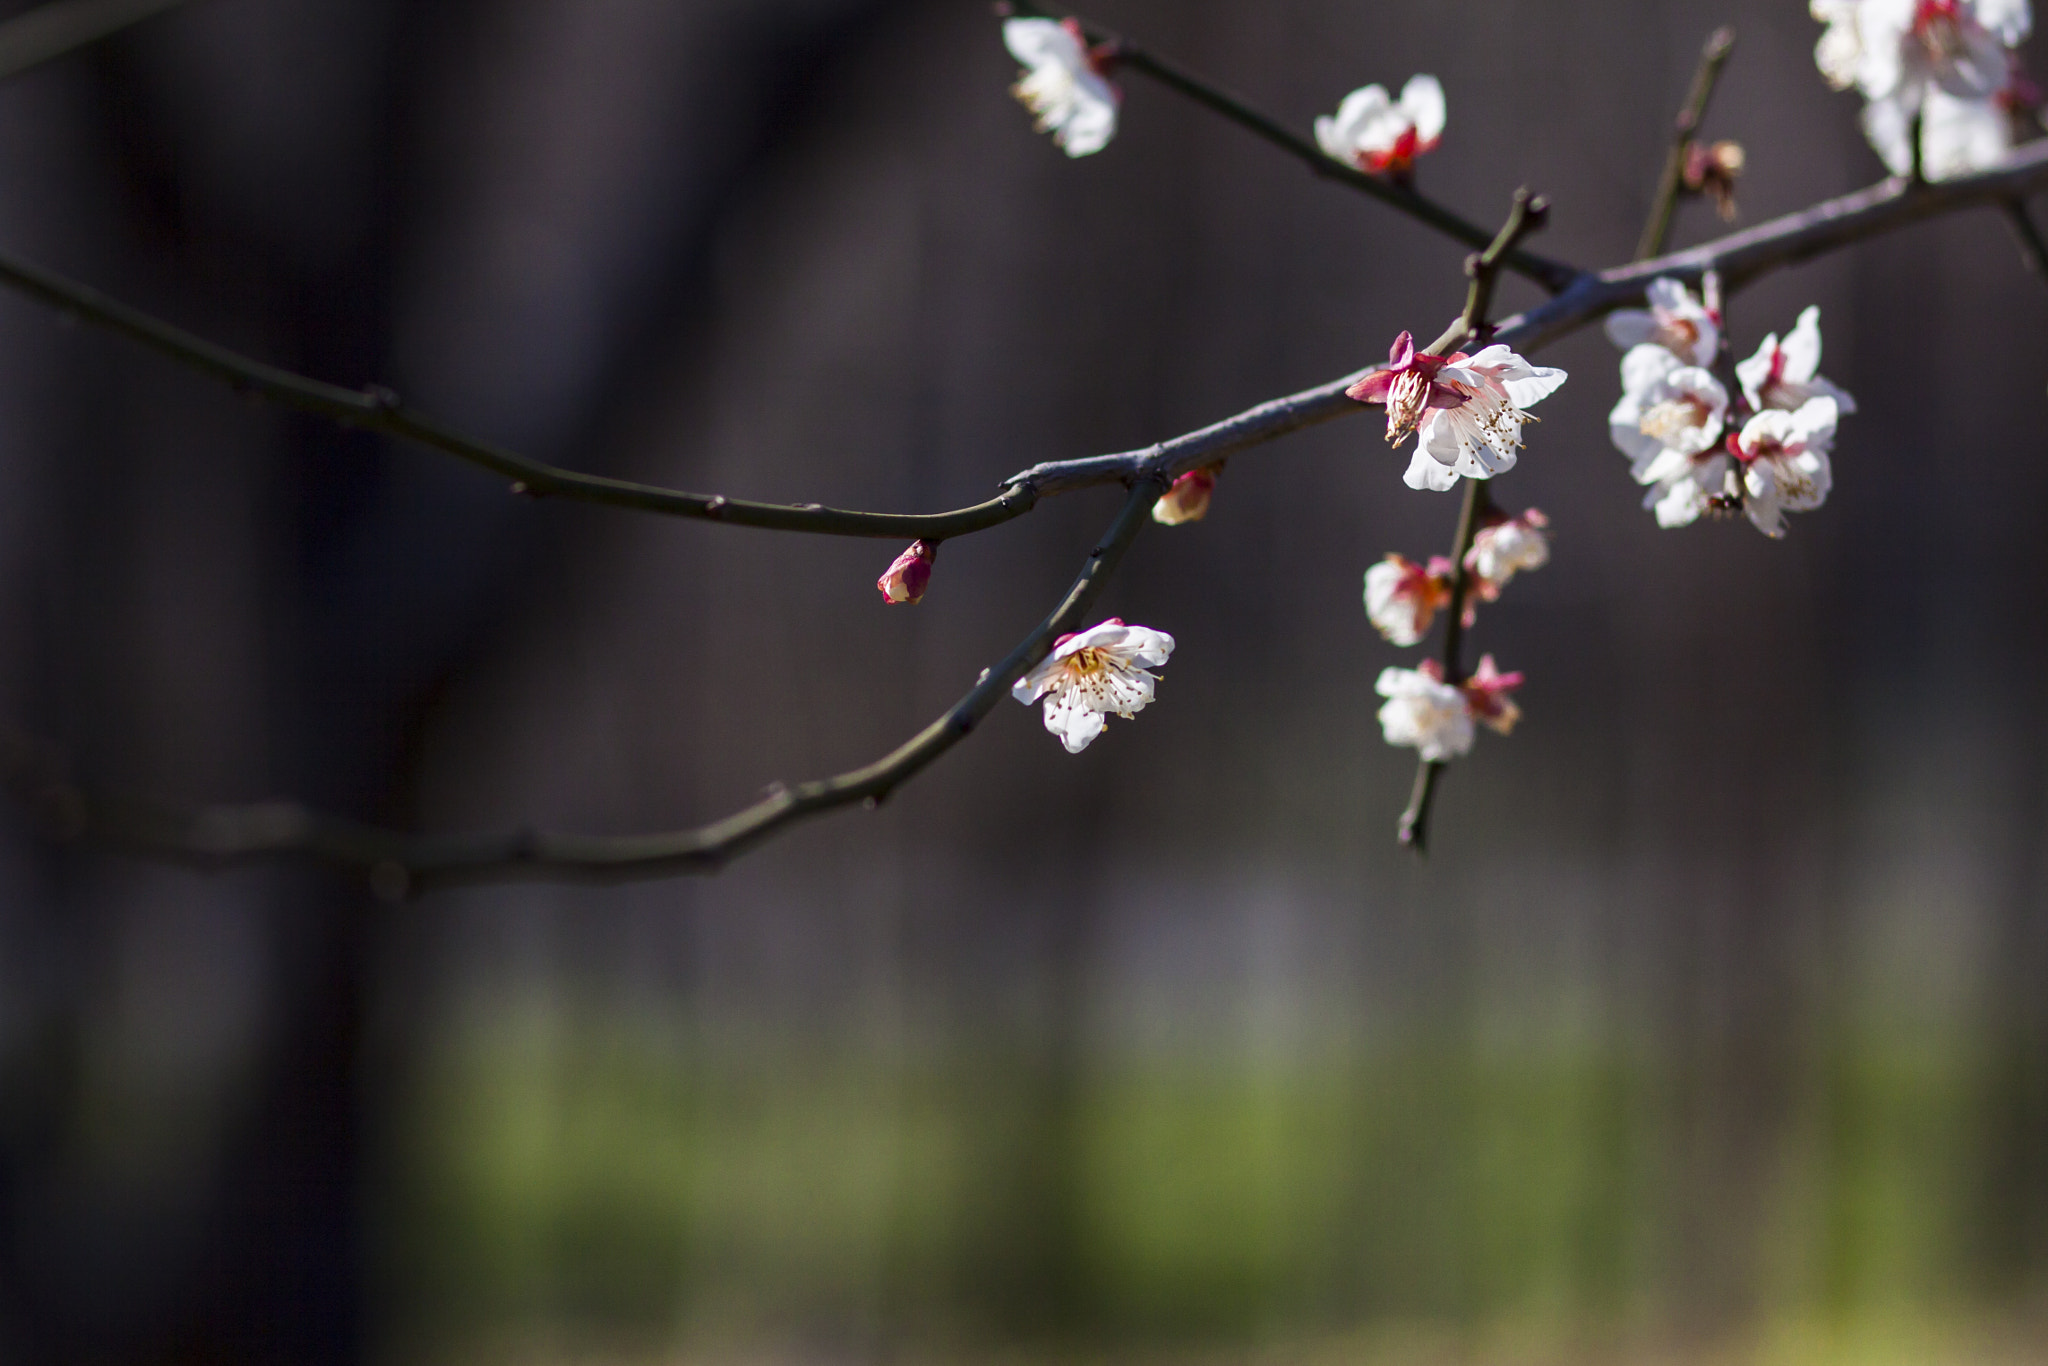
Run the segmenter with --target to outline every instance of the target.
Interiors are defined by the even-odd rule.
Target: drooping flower
[[[1417,669],[1386,668],[1376,682],[1376,692],[1388,699],[1377,712],[1385,740],[1390,745],[1416,748],[1422,761],[1442,762],[1470,751],[1476,734],[1467,693],[1444,682],[1442,668],[1432,659]]]
[[[1731,452],[1743,467],[1744,510],[1759,530],[1776,539],[1784,534],[1782,513],[1812,510],[1822,505],[1831,487],[1830,451],[1838,419],[1838,405],[1832,397],[1822,396],[1811,399],[1795,411],[1772,409],[1756,414],[1730,443]]]
[[[1610,340],[1626,352],[1651,343],[1671,353],[1683,365],[1710,367],[1718,354],[1721,321],[1680,282],[1667,277],[1652,281],[1647,290],[1648,310],[1618,310],[1607,317],[1604,328]]]
[[[1109,713],[1130,719],[1154,699],[1157,675],[1148,671],[1165,665],[1174,648],[1173,638],[1165,633],[1112,618],[1084,631],[1060,636],[1050,656],[1013,685],[1013,698],[1027,706],[1046,696],[1043,717],[1047,730],[1060,738],[1068,753],[1080,753],[1104,730]]]
[[[1472,717],[1502,735],[1510,734],[1521,716],[1521,711],[1509,694],[1524,684],[1525,676],[1522,672],[1504,673],[1499,671],[1492,656],[1488,654],[1482,657],[1474,674],[1460,685]]]
[[[1502,588],[1519,572],[1542,568],[1549,560],[1548,518],[1538,509],[1530,508],[1514,518],[1496,512],[1475,535],[1465,562],[1469,574],[1474,577],[1477,595],[1487,601],[1496,600]]]
[[[1407,81],[1398,103],[1377,83],[1351,92],[1340,105],[1335,116],[1318,116],[1313,127],[1318,143],[1327,156],[1371,173],[1403,177],[1411,172],[1415,159],[1437,147],[1446,124],[1447,104],[1441,84],[1433,75],[1419,74]]]
[[[1178,476],[1165,494],[1155,502],[1152,512],[1154,520],[1164,525],[1173,526],[1202,520],[1206,516],[1222,466],[1221,462],[1185,472]]]
[[[1451,488],[1460,476],[1484,479],[1514,467],[1528,408],[1560,387],[1568,377],[1562,369],[1534,366],[1504,345],[1493,344],[1475,355],[1427,356],[1415,351],[1411,334],[1404,332],[1394,341],[1387,367],[1371,373],[1346,390],[1354,401],[1386,405],[1388,443],[1398,446],[1411,431],[1418,435],[1417,447],[1403,480],[1412,488],[1442,491]]]
[[[1051,133],[1056,144],[1073,158],[1101,151],[1115,135],[1120,94],[1107,77],[1108,60],[1103,53],[1090,49],[1078,24],[1074,20],[1057,21],[1040,18],[1011,18],[1004,23],[1004,44],[1025,70],[1011,93],[1035,115],[1037,131]]]
[[[1452,592],[1452,562],[1446,557],[1433,557],[1425,567],[1397,554],[1390,554],[1381,562],[1371,567],[1364,576],[1364,602],[1369,620],[1387,640],[1398,646],[1415,646],[1427,633],[1437,612],[1450,604]]]
[[[1802,312],[1792,332],[1781,342],[1775,333],[1768,335],[1755,354],[1736,365],[1737,375],[1750,406],[1759,411],[1770,409],[1797,410],[1817,395],[1834,399],[1841,415],[1856,412],[1856,401],[1845,391],[1818,374],[1822,351],[1818,306],[1810,306]]]
[[[1724,386],[1707,370],[1690,365],[1667,368],[1640,388],[1626,391],[1609,416],[1611,442],[1631,460],[1633,476],[1640,482],[1652,482],[1649,472],[1669,452],[1691,459],[1713,449],[1720,440],[1730,400]]]
[[[1736,184],[1746,165],[1746,154],[1741,144],[1730,140],[1720,140],[1710,144],[1694,141],[1687,144],[1682,172],[1682,182],[1688,191],[1707,196],[1714,203],[1717,214],[1724,222],[1732,221],[1739,215],[1735,194]]]
[[[920,538],[900,554],[877,581],[877,587],[887,603],[914,605],[921,601],[928,587],[938,546]]]

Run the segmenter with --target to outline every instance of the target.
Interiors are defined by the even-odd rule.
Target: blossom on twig
[[[1077,22],[1034,18],[1011,18],[1003,24],[1004,44],[1025,70],[1010,92],[1036,116],[1036,130],[1051,133],[1056,144],[1075,159],[1101,151],[1115,135],[1120,95],[1107,76],[1108,58],[1089,47]]]
[[[1466,693],[1444,682],[1442,667],[1430,659],[1417,669],[1385,668],[1377,680],[1376,691],[1388,699],[1376,713],[1388,745],[1417,748],[1421,760],[1440,763],[1470,751],[1475,737],[1473,717]]]
[[[877,587],[887,603],[914,605],[921,601],[928,587],[937,551],[936,544],[919,538],[900,554],[877,581]]]
[[[1646,344],[1658,346],[1675,356],[1681,365],[1711,366],[1718,353],[1721,320],[1676,279],[1660,278],[1651,282],[1647,289],[1648,310],[1618,310],[1608,315],[1604,325],[1607,337],[1626,353]]]
[[[1376,83],[1354,91],[1343,100],[1335,116],[1318,116],[1313,127],[1317,142],[1326,155],[1367,172],[1404,179],[1411,172],[1416,158],[1433,150],[1440,141],[1446,122],[1447,106],[1442,84],[1433,75],[1419,74],[1408,80],[1398,102],[1391,99],[1386,88]]]
[[[1838,405],[1832,397],[1823,396],[1812,399],[1793,412],[1773,408],[1755,415],[1729,443],[1731,453],[1743,467],[1744,510],[1758,529],[1774,539],[1783,536],[1782,513],[1812,510],[1822,505],[1831,487],[1830,451],[1838,419]]]
[[[1894,175],[1915,171],[1914,129],[1920,127],[1919,168],[1929,179],[1942,179],[1995,165],[2013,145],[2012,107],[2024,101],[2027,85],[2010,50],[2029,36],[2032,20],[2029,0],[1811,0],[1810,13],[1828,26],[1816,49],[1816,63],[1835,89],[1857,88],[1868,101],[1861,120],[1867,136]]]
[[[1524,684],[1525,676],[1522,672],[1505,673],[1499,672],[1492,655],[1482,656],[1476,671],[1460,685],[1473,719],[1502,735],[1509,735],[1522,715],[1520,709],[1508,694]]]
[[[1152,517],[1157,523],[1172,526],[1203,520],[1208,510],[1223,465],[1219,462],[1182,473],[1152,507]]]
[[[1686,145],[1681,181],[1689,192],[1706,196],[1713,202],[1718,216],[1723,222],[1732,222],[1739,213],[1735,195],[1736,182],[1746,166],[1746,154],[1741,144],[1730,140],[1720,140],[1710,144],[1694,141]]]
[[[1414,489],[1449,490],[1461,476],[1484,480],[1513,467],[1530,406],[1554,392],[1568,378],[1562,369],[1534,366],[1504,345],[1489,346],[1475,355],[1429,356],[1415,351],[1412,334],[1403,331],[1391,347],[1388,366],[1364,377],[1345,392],[1352,400],[1386,406],[1388,443],[1397,446],[1412,432],[1419,440],[1404,481]]]
[[[1703,499],[1678,487],[1697,484],[1702,495],[1717,493],[1726,462],[1717,449],[1730,403],[1725,387],[1711,373],[1698,367],[1671,366],[1639,390],[1626,391],[1609,416],[1612,443],[1631,460],[1631,473],[1638,483],[1653,486],[1644,506],[1657,506],[1660,524],[1669,527],[1689,524],[1705,509]]]
[[[1437,612],[1450,604],[1452,595],[1452,562],[1446,557],[1433,557],[1425,567],[1398,554],[1390,553],[1383,561],[1367,570],[1364,577],[1364,602],[1369,620],[1390,643],[1404,647],[1416,645],[1427,633]]]
[[[1818,306],[1810,306],[1801,313],[1793,330],[1781,342],[1775,333],[1768,335],[1755,354],[1736,365],[1737,375],[1750,406],[1759,411],[1770,409],[1797,410],[1816,396],[1832,397],[1843,415],[1857,411],[1853,397],[1818,373],[1822,350]]]
[[[1148,670],[1165,665],[1174,648],[1173,638],[1165,633],[1112,618],[1084,631],[1060,636],[1051,655],[1012,685],[1013,698],[1027,706],[1044,696],[1043,720],[1047,730],[1060,738],[1068,753],[1080,753],[1103,731],[1109,713],[1130,719],[1154,699],[1157,676]]]
[[[1465,560],[1471,590],[1466,607],[1467,625],[1472,617],[1472,598],[1493,602],[1516,573],[1541,568],[1549,561],[1548,518],[1539,510],[1531,507],[1515,518],[1495,512],[1475,534]]]

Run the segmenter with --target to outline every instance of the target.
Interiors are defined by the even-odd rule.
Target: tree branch
[[[377,894],[391,900],[439,886],[528,879],[611,883],[718,871],[733,858],[804,819],[857,803],[877,806],[900,786],[957,744],[1007,696],[1013,683],[1050,654],[1057,636],[1078,629],[1166,486],[1155,478],[1139,479],[1065,596],[1046,618],[947,712],[887,756],[863,768],[792,787],[777,783],[763,799],[712,824],[668,833],[605,837],[523,830],[481,835],[412,836],[316,813],[289,801],[188,810],[132,799],[92,797],[67,779],[56,756],[22,737],[0,734],[0,774],[62,837],[95,839],[133,853],[210,869],[293,855],[366,871]]]
[[[1702,123],[1720,74],[1734,48],[1735,30],[1725,25],[1709,36],[1702,52],[1689,95],[1675,122],[1672,143],[1635,258],[1639,260],[1655,257],[1663,252],[1682,186],[1688,144]]]
[[[1075,20],[1092,43],[1106,46],[1118,65],[1138,71],[1217,113],[1302,162],[1315,175],[1342,183],[1386,204],[1445,235],[1474,248],[1484,248],[1492,238],[1487,231],[1407,186],[1376,176],[1329,156],[1314,143],[1215,83],[1091,21],[1024,0],[997,7],[1021,15]],[[1555,294],[1569,287],[1580,272],[1567,265],[1518,250],[1505,259],[1505,266]]]
[[[17,75],[185,3],[187,0],[55,0],[0,23],[0,79]]]
[[[2044,282],[2048,284],[2048,242],[2033,219],[2023,199],[2014,198],[2005,205],[2008,220],[2020,245],[2029,271]]]

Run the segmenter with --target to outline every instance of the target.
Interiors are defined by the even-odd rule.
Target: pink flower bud
[[[937,551],[936,544],[919,539],[898,556],[877,581],[877,587],[887,603],[895,604],[904,603],[914,605],[921,601],[928,587]]]
[[[1154,520],[1164,525],[1172,526],[1201,520],[1206,516],[1222,465],[1218,463],[1188,471],[1177,478],[1167,492],[1155,504],[1152,511]]]
[[[1491,654],[1482,657],[1476,671],[1460,685],[1474,719],[1503,735],[1509,734],[1521,716],[1520,709],[1509,695],[1523,684],[1525,677],[1521,672],[1502,673],[1498,669]]]

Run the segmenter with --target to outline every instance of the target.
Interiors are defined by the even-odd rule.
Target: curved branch
[[[1635,259],[1648,259],[1663,252],[1683,184],[1687,147],[1702,122],[1723,68],[1735,48],[1735,30],[1725,25],[1711,33],[1703,49],[1687,100],[1674,122],[1672,142]]]
[[[1138,481],[1064,597],[1045,619],[948,711],[896,750],[868,766],[825,779],[775,787],[755,804],[709,825],[667,833],[631,836],[590,836],[525,830],[481,835],[413,836],[319,814],[289,801],[185,810],[140,800],[96,798],[66,780],[58,759],[25,739],[0,735],[0,775],[49,820],[58,835],[95,839],[139,854],[211,869],[292,855],[367,871],[376,894],[390,900],[433,887],[524,879],[617,882],[716,872],[730,860],[803,819],[858,803],[873,806],[958,743],[998,705],[1014,683],[1049,654],[1058,635],[1077,629],[1166,488],[1149,476]]]
[[[391,390],[380,387],[356,390],[309,378],[250,358],[39,267],[0,252],[0,283],[43,303],[129,339],[250,395],[352,426],[418,442],[512,479],[514,492],[760,528],[852,537],[938,540],[990,528],[1032,510],[1038,491],[1013,481],[997,498],[971,507],[938,514],[885,514],[834,509],[819,504],[781,505],[674,490],[558,468],[461,433],[406,404]]]

